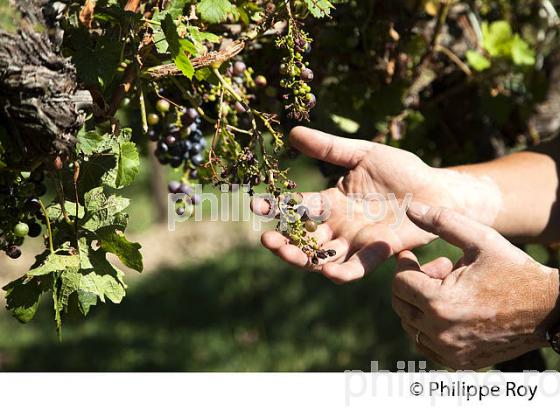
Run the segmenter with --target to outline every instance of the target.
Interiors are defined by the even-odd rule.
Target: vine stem
[[[278,139],[277,134],[272,127],[269,120],[262,112],[252,109],[248,104],[244,102],[242,98],[225,79],[221,74],[217,68],[213,67],[212,71],[219,81],[225,90],[238,102],[244,106],[244,107],[250,115],[252,122],[253,130],[257,136],[259,133],[255,121],[255,117],[257,117],[262,121],[265,126],[275,139],[278,144],[282,142]]]
[[[46,209],[43,202],[39,199],[40,206],[43,213],[44,214],[47,227],[48,234],[49,240],[49,249],[51,254],[55,254],[54,250],[53,241],[52,237],[53,237],[50,219],[48,216]]]
[[[212,71],[214,74],[218,79],[226,91],[238,102],[242,104],[246,105],[241,97],[237,93],[233,88],[223,77],[220,72],[218,68],[212,67]]]
[[[138,85],[139,89],[138,95],[141,115],[141,120],[143,132],[146,133],[148,132],[148,128],[146,106],[144,94],[141,82],[140,81]]]

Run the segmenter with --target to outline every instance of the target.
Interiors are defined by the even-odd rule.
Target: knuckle
[[[447,309],[444,303],[443,303],[438,299],[432,299],[428,301],[427,307],[432,316],[436,319],[445,319],[447,316]]]
[[[455,347],[455,341],[453,337],[448,333],[444,331],[439,333],[435,336],[435,338],[436,342],[443,347],[450,348]],[[454,357],[456,356],[455,354]]]
[[[501,240],[501,236],[498,232],[493,229],[485,229],[483,233],[482,232],[482,237],[481,239],[483,244],[490,244],[495,243],[500,240]]]
[[[453,212],[446,208],[437,208],[432,210],[431,218],[434,226],[438,230],[448,225],[453,222],[455,217]]]

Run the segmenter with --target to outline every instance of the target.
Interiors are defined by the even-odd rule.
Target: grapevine
[[[63,317],[73,308],[86,315],[97,301],[119,303],[125,296],[124,274],[105,257],[112,252],[128,267],[142,271],[140,244],[128,242],[124,234],[129,219],[125,211],[129,201],[113,192],[133,183],[139,168],[139,154],[130,129],[115,117],[117,110],[134,108],[139,113],[142,131],[154,145],[153,153],[161,165],[180,170],[180,178],[168,182],[169,193],[185,195],[175,209],[180,216],[200,202],[193,188],[194,184],[228,185],[233,191],[239,185],[246,185],[250,194],[261,184],[274,197],[275,208],[295,185],[279,162],[286,145],[277,113],[260,110],[259,102],[268,92],[268,78],[245,63],[240,52],[257,44],[256,39],[274,32],[277,22],[287,22],[288,30],[275,32],[272,40],[284,55],[282,66],[289,67],[281,86],[285,89],[285,109],[293,119],[307,120],[316,101],[309,84],[314,74],[303,59],[312,41],[303,30],[306,10],[300,3],[298,12],[292,10],[292,2],[239,2],[235,5],[227,0],[128,1],[123,5],[116,1],[100,2],[89,0],[57,4],[55,20],[45,19],[40,23],[60,31],[55,45],[52,38],[42,38],[59,58],[69,54],[78,80],[68,91],[72,99],[80,87],[89,90],[92,99],[84,105],[70,104],[70,109],[78,114],[76,122],[67,128],[65,140],[38,135],[26,139],[26,130],[5,128],[2,132],[3,169],[0,173],[2,209],[1,248],[12,258],[19,258],[25,238],[43,235],[46,249],[23,277],[5,286],[8,308],[19,321],[27,322],[36,314],[41,294],[51,291],[57,330],[60,334]],[[296,202],[290,200],[279,226],[284,234],[307,253],[312,264],[334,255],[334,251],[322,249],[312,235],[317,223],[295,211]],[[35,18],[45,16],[48,5],[37,0]],[[244,28],[238,35],[223,25],[236,22]],[[13,7],[16,14],[29,18],[24,10]],[[9,68],[0,66],[0,74],[6,75]],[[324,17],[326,13],[314,11],[314,16]],[[54,198],[44,199],[51,190]],[[14,139],[20,138],[21,144],[13,144]],[[23,36],[28,28],[18,31]]]
[[[284,137],[289,126],[319,117],[331,130],[348,136],[375,140],[413,150],[435,165],[444,165],[467,153],[484,160],[518,143],[529,145],[558,131],[546,117],[546,105],[535,110],[543,115],[530,117],[528,106],[536,106],[542,98],[542,74],[550,56],[557,55],[558,20],[557,2],[533,0],[514,6],[502,1],[478,0],[471,2],[444,0],[358,2],[354,1],[302,0],[247,1],[243,0],[82,0],[21,2],[0,0],[0,235],[0,249],[13,259],[20,258],[25,240],[44,241],[44,250],[23,276],[5,286],[7,307],[19,321],[28,322],[37,312],[42,295],[50,294],[58,333],[67,314],[76,309],[85,316],[98,301],[120,303],[127,291],[123,273],[105,257],[114,253],[125,266],[142,272],[141,245],[126,238],[128,200],[118,192],[133,183],[140,167],[140,152],[155,156],[160,165],[173,169],[175,177],[167,183],[168,193],[183,195],[174,211],[181,216],[201,201],[194,188],[196,184],[226,186],[232,191],[244,185],[251,195],[260,190],[270,193],[272,212],[279,214],[278,230],[307,254],[311,266],[336,255],[316,241],[314,234],[320,223],[310,215],[283,161],[292,153]],[[494,114],[483,103],[489,98],[500,99],[504,106]],[[321,164],[322,171],[336,180],[338,171]],[[473,101],[469,116],[457,101]],[[328,103],[333,114],[326,116],[319,106]],[[504,119],[504,111],[518,122]]]

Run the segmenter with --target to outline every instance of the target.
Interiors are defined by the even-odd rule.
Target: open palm
[[[336,187],[325,190],[320,193],[303,193],[304,203],[320,195],[323,208],[327,208],[328,220],[320,226],[313,235],[324,249],[334,249],[337,255],[313,266],[308,256],[281,234],[275,231],[265,232],[262,237],[263,245],[288,262],[300,267],[320,272],[337,283],[342,283],[358,279],[394,254],[406,249],[411,249],[425,244],[435,238],[412,224],[405,214],[407,204],[411,199],[431,203],[438,197],[433,188],[434,170],[411,153],[384,145],[366,141],[341,138],[303,127],[297,127],[289,134],[293,146],[304,154],[349,169],[348,174],[340,180]],[[265,209],[257,209],[264,203],[260,203],[255,211],[265,213]]]

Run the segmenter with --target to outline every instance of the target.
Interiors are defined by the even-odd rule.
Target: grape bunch
[[[204,152],[207,146],[206,141],[200,128],[201,123],[201,119],[195,108],[188,108],[180,110],[175,121],[166,121],[163,125],[159,114],[153,113],[148,114],[148,123],[151,127],[148,132],[150,140],[157,142],[157,147],[154,153],[158,160],[163,165],[169,165],[174,168],[182,167],[188,173],[190,178],[196,179],[198,173],[197,169],[205,162],[205,157]],[[170,110],[170,103],[164,99],[160,99],[156,105],[157,110],[164,115]],[[165,120],[173,117],[166,114]]]
[[[316,96],[312,93],[309,83],[313,81],[314,77],[314,73],[309,67],[309,63],[305,61],[305,55],[310,53],[311,49],[311,38],[300,28],[296,22],[291,21],[289,27],[288,35],[277,38],[276,46],[287,50],[288,54],[283,58],[279,68],[279,72],[283,77],[279,84],[285,91],[281,98],[284,100],[284,109],[288,112],[288,116],[298,121],[309,120],[309,113],[315,106],[317,102]]]
[[[41,169],[30,172],[17,172],[5,171],[0,174],[0,247],[10,258],[17,259],[22,255],[21,247],[26,236],[34,238],[41,235],[43,216],[39,197],[45,195],[47,188],[43,182],[44,173]]]
[[[321,222],[317,219],[310,216],[310,210],[303,203],[303,196],[299,193],[294,193],[280,196],[278,204],[280,215],[277,230],[290,239],[290,243],[300,247],[310,260],[313,265],[318,265],[321,260],[336,256],[336,251],[333,249],[322,249],[315,238],[310,235],[316,232]]]

